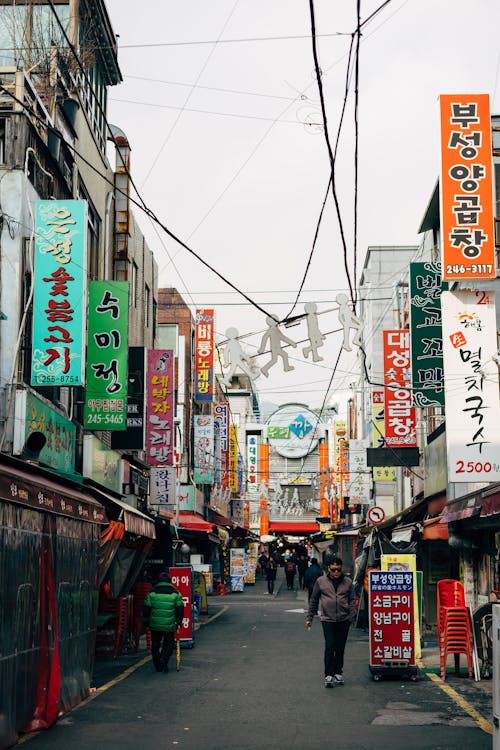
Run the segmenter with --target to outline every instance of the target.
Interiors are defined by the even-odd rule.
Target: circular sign
[[[378,506],[373,506],[368,509],[367,514],[367,520],[371,523],[375,525],[380,524],[385,518],[385,513],[382,507]]]
[[[268,418],[266,425],[265,436],[268,440],[269,445],[274,447],[279,455],[288,458],[301,458],[306,456],[316,448],[319,438],[324,436],[324,426],[318,415],[302,404],[294,403],[282,406]]]

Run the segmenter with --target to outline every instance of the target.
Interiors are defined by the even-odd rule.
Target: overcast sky
[[[119,36],[119,60],[124,82],[110,91],[108,120],[126,132],[132,148],[131,171],[143,199],[163,223],[223,276],[265,310],[282,318],[290,311],[304,274],[330,173],[313,62],[309,0],[144,0],[139,13],[136,0],[105,0],[114,30]],[[363,30],[359,61],[359,179],[357,257],[358,279],[369,245],[418,245],[418,228],[440,169],[438,97],[440,93],[490,93],[492,112],[500,112],[499,48],[500,4],[497,0],[392,0]],[[300,345],[288,351],[295,369],[284,374],[280,362],[255,382],[262,399],[280,404],[295,400],[321,407],[341,343],[335,301],[338,291],[348,291],[334,204],[330,193],[305,286],[294,314],[303,313],[305,301],[317,302],[321,331],[329,334],[317,364],[303,358]],[[236,326],[250,354],[255,354],[266,326],[264,315],[134,209],[160,270],[160,286],[175,286],[191,306],[216,309],[217,340],[222,341],[229,326]],[[315,0],[316,26],[330,136],[335,141],[344,96],[347,56],[356,21],[356,0]],[[352,77],[337,161],[337,185],[351,268],[353,263],[354,81]],[[345,403],[353,377],[354,354],[342,353],[327,401]],[[361,0],[362,20],[382,4],[382,0]],[[285,331],[295,342],[306,338],[305,323]],[[263,366],[270,357],[261,354],[257,364]]]

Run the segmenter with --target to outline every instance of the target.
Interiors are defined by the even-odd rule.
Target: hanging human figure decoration
[[[323,361],[323,357],[319,356],[317,349],[322,346],[326,340],[326,336],[322,334],[319,328],[318,322],[317,305],[313,302],[308,302],[304,305],[304,309],[307,315],[306,319],[308,332],[309,346],[303,347],[302,352],[304,357],[308,358],[309,354],[312,353],[312,361],[315,362]]]
[[[268,328],[262,338],[257,354],[263,354],[265,350],[268,341],[271,352],[271,358],[267,364],[260,368],[260,372],[267,378],[269,370],[273,365],[277,363],[277,358],[281,356],[284,371],[287,372],[295,369],[289,362],[288,355],[281,344],[288,344],[296,348],[297,344],[282,333],[278,326],[278,317],[270,315],[266,317],[266,321]]]
[[[356,331],[352,340],[352,344],[359,346],[361,346],[361,322],[350,308],[349,301],[347,295],[343,293],[339,293],[336,297],[336,301],[339,305],[338,316],[339,321],[343,327],[343,339],[342,348],[349,352],[353,350],[350,345],[350,332],[352,328]]]
[[[224,365],[229,367],[228,372],[223,376],[223,382],[227,387],[231,387],[231,378],[235,373],[237,368],[247,375],[253,380],[257,378],[259,374],[258,368],[255,372],[252,372],[249,356],[244,351],[238,339],[238,329],[231,327],[226,330],[227,341],[223,350],[223,355]]]

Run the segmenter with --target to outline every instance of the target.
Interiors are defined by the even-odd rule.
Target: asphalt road
[[[345,686],[327,690],[323,685],[323,641],[321,627],[316,618],[310,633],[304,628],[304,602],[283,586],[278,596],[269,596],[261,580],[253,587],[248,587],[244,593],[209,599],[221,614],[197,631],[194,649],[183,649],[181,670],[177,673],[173,663],[169,674],[155,673],[151,663],[141,656],[125,679],[120,679],[120,664],[111,662],[99,668],[96,674],[109,682],[105,690],[60,720],[53,729],[22,739],[28,750],[151,750],[174,748],[181,750],[312,750],[330,748],[337,750],[424,750],[453,750],[464,747],[480,750],[492,748],[492,740],[454,699],[423,675],[415,682],[394,678],[374,682],[368,668],[368,634],[352,628],[346,649]]]

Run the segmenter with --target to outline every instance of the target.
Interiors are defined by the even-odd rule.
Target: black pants
[[[267,584],[268,592],[269,594],[273,594],[274,588],[275,578],[267,578]]]
[[[349,621],[335,622],[326,622],[322,621],[323,632],[325,641],[324,662],[324,672],[325,676],[329,675],[342,674],[344,659],[344,652],[350,625]]]
[[[287,587],[289,590],[293,590],[295,573],[291,573],[285,572]]]
[[[174,632],[160,631],[151,630],[152,652],[152,658],[156,671],[165,671],[168,665],[168,661],[174,649],[175,642],[174,637]]]

